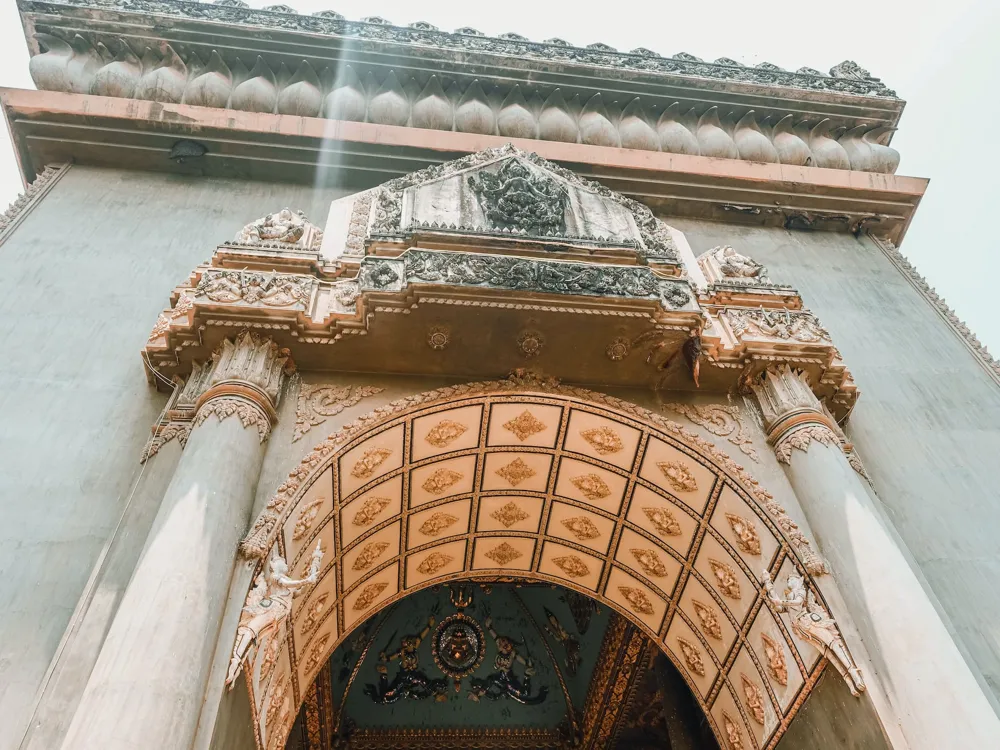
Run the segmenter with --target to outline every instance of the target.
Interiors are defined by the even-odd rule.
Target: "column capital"
[[[836,422],[815,395],[804,372],[785,364],[770,367],[751,383],[762,413],[768,442],[773,446],[780,461],[788,464],[792,448],[806,449],[813,440],[828,444],[843,445],[842,433]]]

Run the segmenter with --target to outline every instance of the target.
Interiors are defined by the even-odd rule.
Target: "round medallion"
[[[517,344],[519,349],[524,356],[528,358],[534,358],[540,353],[545,343],[545,339],[540,332],[533,330],[529,330],[521,332],[517,339]]]
[[[613,361],[621,361],[629,354],[630,348],[630,343],[628,339],[623,337],[617,337],[608,346],[606,350],[607,357]]]
[[[441,326],[435,326],[429,329],[427,336],[427,342],[429,347],[434,350],[442,350],[446,348],[450,342],[450,332],[448,328]]]
[[[454,679],[459,680],[475,671],[481,663],[485,655],[486,645],[483,630],[476,620],[462,613],[456,613],[442,620],[435,630],[432,639],[432,652],[435,663],[444,674]]]

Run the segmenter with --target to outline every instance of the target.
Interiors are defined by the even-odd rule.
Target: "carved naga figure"
[[[547,621],[545,628],[555,639],[563,644],[566,655],[566,667],[570,675],[575,675],[581,662],[580,645],[579,641],[568,632],[561,624],[555,615],[548,608],[544,608]]]
[[[313,553],[307,578],[297,580],[287,577],[288,569],[285,559],[277,555],[270,559],[267,570],[259,575],[242,611],[236,639],[225,683],[231,688],[243,668],[250,646],[256,642],[259,648],[263,648],[269,640],[280,638],[280,631],[291,611],[292,599],[306,587],[315,584],[323,554],[321,546],[318,541]]]
[[[535,671],[530,657],[526,658],[518,654],[513,639],[507,636],[498,636],[492,625],[492,617],[487,617],[483,623],[495,642],[497,650],[497,655],[494,662],[495,672],[487,675],[485,679],[471,678],[470,683],[470,692],[469,699],[478,702],[484,697],[493,701],[505,697],[526,705],[537,705],[545,700],[548,690],[546,686],[540,687],[538,693],[532,697],[530,680]],[[515,660],[525,666],[525,676],[523,682],[513,672]]]
[[[267,242],[296,243],[301,239],[305,231],[306,216],[300,211],[294,212],[286,208],[275,214],[270,214],[245,226],[237,236],[236,241],[242,244],[256,244]]]
[[[789,613],[794,633],[820,650],[841,674],[855,697],[859,697],[866,687],[860,670],[849,653],[834,619],[818,601],[812,591],[808,590],[802,577],[789,574],[783,599],[776,595],[770,574],[766,569],[763,573],[763,583],[772,607],[777,611]]]
[[[385,652],[380,652],[377,668],[379,675],[379,685],[366,684],[363,691],[375,702],[381,704],[391,704],[403,699],[423,700],[432,696],[438,702],[447,700],[447,680],[430,678],[420,670],[418,648],[435,624],[435,616],[430,616],[426,627],[416,635],[407,635],[402,638],[398,649],[387,656]],[[400,659],[400,669],[390,684],[387,675],[387,662]]]

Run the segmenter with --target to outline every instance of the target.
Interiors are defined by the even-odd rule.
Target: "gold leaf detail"
[[[451,526],[459,520],[457,517],[443,512],[436,512],[424,521],[419,528],[419,531],[426,536],[437,536],[443,530]]]
[[[499,566],[505,566],[514,560],[522,556],[522,553],[515,549],[508,542],[503,542],[497,547],[485,553],[485,556],[496,562]]]
[[[570,577],[575,578],[587,576],[590,572],[586,564],[577,555],[571,555],[553,558],[553,562]]]
[[[509,502],[491,513],[491,517],[501,523],[505,528],[509,528],[516,524],[529,518],[531,516],[513,502]]]
[[[752,522],[741,516],[727,512],[725,515],[736,537],[737,546],[745,553],[757,556],[761,555],[761,540]]]
[[[425,437],[426,442],[437,448],[443,448],[447,446],[468,430],[467,426],[454,421],[445,419],[440,422],[429,430]]]
[[[752,717],[759,725],[763,726],[765,722],[765,713],[763,700],[760,689],[746,674],[741,673],[741,681],[746,704]]]
[[[534,435],[546,429],[546,425],[532,415],[529,410],[526,410],[518,416],[504,423],[503,427],[517,436],[520,441],[524,441]]]
[[[566,528],[579,540],[588,540],[600,537],[600,532],[596,525],[588,518],[583,516],[577,516],[561,520],[561,524]]]
[[[327,633],[320,637],[311,647],[308,655],[305,661],[304,668],[305,674],[309,675],[320,665],[324,651],[331,638],[331,634]]]
[[[678,636],[677,640],[685,662],[688,668],[697,675],[704,677],[706,674],[705,664],[701,653],[699,649],[688,641]]]
[[[654,527],[662,536],[679,536],[683,533],[681,527],[670,510],[664,508],[650,507],[644,507],[643,511]]]
[[[618,452],[624,447],[621,438],[616,431],[606,425],[598,428],[593,428],[581,431],[580,435],[601,455],[606,455]]]
[[[435,551],[430,554],[421,562],[417,568],[418,572],[424,575],[432,575],[453,561],[454,558],[452,556]]]
[[[737,600],[741,599],[741,591],[739,582],[735,571],[729,564],[712,559],[709,559],[709,563],[720,590],[724,595],[732,599]]]
[[[304,621],[301,629],[302,637],[307,638],[314,632],[319,625],[322,616],[326,608],[326,604],[329,598],[330,594],[325,592],[318,596],[308,607]]]
[[[387,506],[391,503],[391,499],[383,497],[369,497],[363,504],[353,517],[352,524],[358,527],[362,527],[370,525]]]
[[[353,607],[354,611],[363,611],[369,608],[383,591],[388,587],[388,583],[384,582],[378,582],[366,585],[361,591],[355,601]]]
[[[631,552],[647,575],[655,577],[664,577],[668,575],[668,570],[659,557],[653,550],[640,548],[632,548]]]
[[[365,451],[355,464],[350,473],[358,479],[365,479],[371,477],[382,463],[391,455],[392,450],[387,448],[372,447]]]
[[[727,712],[723,711],[723,720],[727,743],[729,750],[746,750],[737,724]]]
[[[536,472],[527,465],[522,459],[518,457],[506,465],[496,470],[495,473],[503,478],[515,487],[523,481],[536,475]]]
[[[649,615],[654,615],[654,608],[652,603],[643,591],[632,587],[622,586],[618,586],[619,591],[629,603],[633,610],[642,614]]]
[[[788,686],[788,673],[783,650],[778,643],[766,634],[762,633],[761,636],[763,647],[767,660],[768,670],[774,680],[783,686]]]
[[[601,477],[594,473],[590,473],[579,477],[571,478],[571,483],[584,494],[586,498],[592,501],[597,501],[607,497],[611,494],[611,490]]]
[[[293,540],[299,541],[308,534],[318,514],[324,500],[323,498],[317,498],[304,505],[298,516],[293,529]]]
[[[423,490],[431,494],[440,495],[447,489],[462,479],[463,475],[460,473],[449,469],[439,468],[432,473],[421,485]]]
[[[722,640],[722,632],[720,623],[716,611],[712,607],[697,600],[692,600],[692,605],[704,632],[711,637],[717,640]]]
[[[364,546],[353,563],[352,568],[355,571],[363,571],[371,567],[374,562],[382,555],[389,546],[389,542],[373,542]]]
[[[698,489],[697,480],[687,465],[679,461],[669,461],[667,462],[657,462],[657,465],[670,485],[675,491],[682,492],[692,492]]]

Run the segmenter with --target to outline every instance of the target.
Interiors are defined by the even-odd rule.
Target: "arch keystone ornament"
[[[311,675],[294,680],[290,665],[321,664],[366,619],[425,587],[455,582],[512,580],[558,584],[607,606],[627,619],[680,667],[717,738],[725,746],[728,728],[721,723],[724,709],[735,722],[738,737],[761,737],[760,750],[773,750],[802,700],[772,709],[779,715],[762,728],[753,716],[758,696],[765,711],[772,711],[763,687],[745,694],[741,674],[754,677],[735,653],[749,650],[758,664],[795,670],[803,699],[819,678],[824,660],[784,658],[818,640],[794,639],[795,600],[767,600],[765,589],[739,584],[759,577],[741,556],[719,558],[732,529],[709,524],[723,497],[742,501],[740,517],[757,531],[763,562],[772,573],[791,571],[813,594],[815,605],[829,612],[814,583],[809,544],[770,494],[722,449],[664,416],[610,396],[516,370],[509,379],[450,386],[389,403],[349,423],[314,448],[273,495],[240,547],[260,570],[274,549],[293,549],[294,520],[318,496],[312,488],[320,476],[333,483],[333,512],[316,522],[310,533],[333,541],[331,559],[315,585],[328,598],[291,603],[293,621],[276,654],[254,656],[246,673],[259,740],[282,742],[296,711],[269,713],[263,701],[283,684],[292,709],[303,702]],[[403,446],[404,435],[422,436],[460,409],[469,433],[486,435],[492,423],[499,438],[470,448],[465,440],[436,449],[430,458],[413,457]],[[378,482],[397,482],[406,489],[400,504],[351,478],[353,463],[340,460],[374,444],[404,459],[379,475]],[[698,476],[699,491],[708,493],[704,509],[687,508],[659,483],[656,464],[665,447]],[[566,488],[530,497],[484,469],[488,466],[510,466],[515,460],[537,468],[542,486]],[[617,450],[633,454],[608,464],[607,440],[588,441],[568,425],[579,419],[632,437]],[[461,493],[431,492],[414,478],[455,471],[463,461]],[[543,418],[552,441],[522,440],[507,424],[525,414],[518,428]],[[687,528],[676,519],[696,515],[705,530],[680,552],[668,543]],[[776,616],[766,644],[750,625],[759,612],[769,606]],[[718,702],[731,694],[754,704],[743,711]],[[289,566],[302,570],[307,550],[294,553]],[[343,517],[355,530],[342,539],[336,519]],[[656,476],[642,477],[649,450]],[[269,663],[266,682],[257,663],[266,657]],[[698,571],[712,562],[708,584]],[[841,652],[832,644],[825,654],[831,659]],[[827,633],[840,635],[831,619]]]

